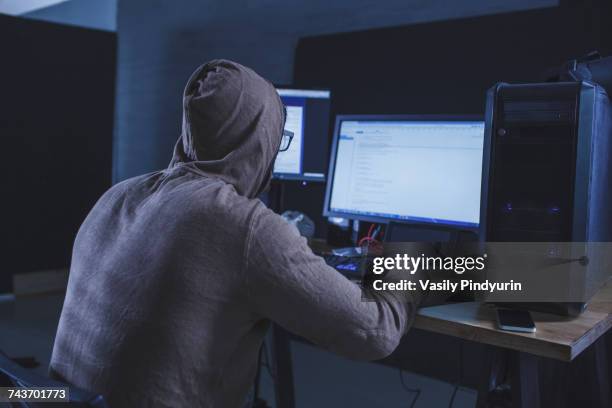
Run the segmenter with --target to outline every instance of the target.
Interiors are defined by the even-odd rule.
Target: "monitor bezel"
[[[349,115],[336,115],[330,151],[330,157],[328,169],[323,214],[324,217],[336,217],[369,222],[386,224],[390,223],[406,225],[427,226],[436,229],[468,231],[478,231],[481,220],[475,225],[450,222],[435,222],[406,219],[398,219],[381,216],[373,216],[341,211],[334,211],[330,209],[331,199],[331,193],[335,171],[337,147],[339,139],[340,127],[343,121],[403,121],[442,122],[447,121],[470,122],[484,122],[484,116],[472,114],[407,114],[395,115],[351,114]],[[481,192],[481,207],[482,205],[482,190]]]
[[[299,181],[319,183],[325,183],[328,175],[328,171],[323,173],[323,176],[316,176],[304,172],[302,168],[300,173],[276,173],[272,172],[271,179],[277,182],[288,181]],[[276,90],[283,89],[289,90],[320,91],[324,91],[329,93],[329,100],[331,105],[332,98],[332,92],[330,88],[316,87],[304,87],[292,85],[276,84],[272,84]],[[328,122],[332,115],[331,106],[330,109]],[[329,142],[329,131],[327,136],[328,144]],[[329,121],[328,123],[328,129],[329,127]]]

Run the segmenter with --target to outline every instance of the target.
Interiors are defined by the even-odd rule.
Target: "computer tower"
[[[489,90],[487,100],[484,151],[480,239],[489,242],[610,242],[612,237],[612,187],[610,174],[611,162],[612,113],[608,96],[600,86],[587,82],[560,82],[559,83],[513,84],[499,83]],[[579,313],[584,306],[583,302],[522,305],[528,308],[572,315]],[[585,279],[600,277],[599,265],[595,263],[587,267]]]

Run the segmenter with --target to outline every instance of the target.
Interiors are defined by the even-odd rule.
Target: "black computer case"
[[[499,83],[488,91],[485,130],[480,238],[487,242],[610,242],[612,237],[612,203],[611,162],[612,112],[608,96],[601,86],[587,82],[559,82],[560,83],[513,84]],[[547,304],[521,305],[532,310],[550,311],[561,314],[575,315],[583,309],[584,303]],[[585,279],[598,267],[596,263],[588,267]]]

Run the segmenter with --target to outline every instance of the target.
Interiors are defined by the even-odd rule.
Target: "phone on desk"
[[[534,333],[536,332],[536,327],[530,314],[528,311],[511,309],[497,308],[496,312],[497,316],[497,321],[499,329],[503,330],[519,332]]]

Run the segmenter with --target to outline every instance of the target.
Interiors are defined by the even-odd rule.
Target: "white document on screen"
[[[405,217],[430,221],[441,220],[478,224],[480,211],[480,197],[484,124],[480,122],[470,123],[369,122],[345,121],[342,125],[338,146],[330,207],[337,211],[346,211],[372,215]]]
[[[279,173],[300,174],[302,165],[302,149],[303,127],[303,107],[299,106],[287,106],[287,118],[285,128],[295,134],[288,150],[283,152],[279,152],[274,165],[274,173]]]

